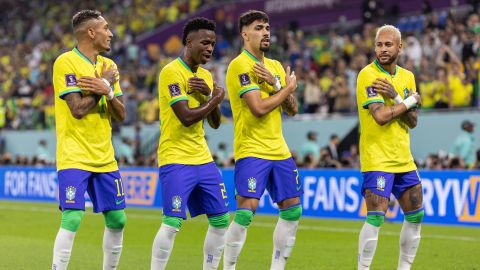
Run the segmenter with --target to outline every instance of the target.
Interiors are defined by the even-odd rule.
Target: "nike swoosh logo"
[[[303,186],[300,186],[296,187],[296,190],[299,191],[302,187]]]
[[[122,204],[121,203],[125,200],[123,199],[121,200],[117,200],[115,201],[116,205]]]
[[[228,206],[229,204],[229,202],[225,202],[225,206]]]

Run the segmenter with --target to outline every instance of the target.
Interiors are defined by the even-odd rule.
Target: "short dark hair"
[[[215,22],[206,18],[202,17],[197,17],[188,21],[185,25],[183,29],[183,33],[182,42],[183,45],[186,45],[186,40],[189,33],[197,31],[203,29],[208,30],[215,31],[216,27],[216,26]]]
[[[252,23],[257,20],[260,20],[268,24],[269,20],[269,19],[268,15],[264,12],[256,10],[250,10],[245,12],[240,15],[238,24],[239,30],[239,32],[241,32],[243,27],[246,26],[250,25]]]
[[[83,23],[89,20],[93,19],[97,19],[102,15],[100,11],[94,10],[83,10],[78,12],[73,16],[72,21],[72,26],[73,30],[74,30]]]

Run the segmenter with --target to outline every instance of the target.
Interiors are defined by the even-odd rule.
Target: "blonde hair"
[[[381,32],[385,31],[389,32],[393,32],[396,38],[398,38],[399,43],[401,43],[401,34],[400,30],[396,27],[392,25],[384,25],[377,29],[375,40],[376,42],[380,33]]]

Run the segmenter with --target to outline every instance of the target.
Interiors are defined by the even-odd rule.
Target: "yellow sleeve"
[[[282,88],[284,88],[286,85],[286,73],[282,65],[279,61],[276,61],[277,67],[278,65],[278,70],[280,78],[279,77],[281,84]]]
[[[230,79],[232,81],[234,88],[233,90],[237,93],[239,97],[248,92],[254,90],[260,90],[260,89],[256,75],[254,73],[253,68],[249,65],[243,65],[238,60],[237,62],[233,62],[229,68],[231,72],[229,73]]]
[[[53,73],[53,80],[55,92],[56,92],[62,100],[65,95],[74,92],[81,92],[81,89],[77,85],[77,75],[72,64],[64,57],[60,57],[54,62]]]
[[[170,106],[179,101],[184,100],[188,100],[185,82],[175,71],[168,67],[166,67],[160,72],[159,79],[159,97],[165,97],[167,101]]]
[[[415,78],[413,73],[411,73],[411,84],[410,88],[412,91],[412,92],[416,93],[417,91]]]
[[[374,103],[385,103],[383,96],[380,94],[378,94],[372,86],[372,84],[376,78],[372,75],[368,74],[368,71],[362,70],[359,74],[357,78],[357,91],[358,103],[361,104],[364,109],[368,109],[368,105]]]

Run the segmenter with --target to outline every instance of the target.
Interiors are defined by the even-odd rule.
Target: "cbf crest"
[[[383,176],[379,176],[377,179],[377,190],[384,191],[386,180]]]
[[[75,203],[74,199],[75,199],[76,192],[76,188],[72,186],[68,186],[65,191],[66,197],[67,198],[66,203]]]
[[[254,177],[250,177],[248,180],[248,192],[255,193],[256,191],[256,179]]]
[[[172,211],[177,212],[181,212],[181,209],[180,211],[182,201],[180,196],[176,195],[178,196],[173,196],[172,199],[172,205],[173,207]]]

